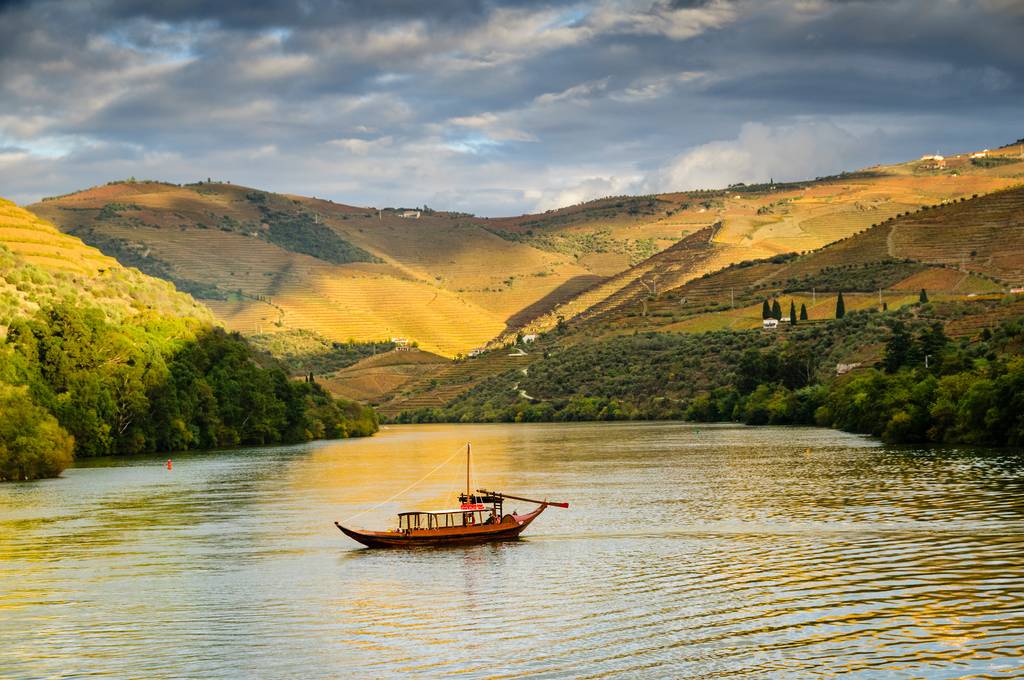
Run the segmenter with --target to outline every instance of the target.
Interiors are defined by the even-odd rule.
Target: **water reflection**
[[[1024,674],[1024,460],[1008,451],[889,449],[866,439],[822,430],[613,423],[609,425],[425,426],[389,428],[374,439],[178,457],[171,473],[156,459],[69,470],[63,479],[0,488],[0,676],[29,677],[96,674],[155,677],[418,675],[600,677],[616,675],[735,677],[834,676],[1012,677]],[[445,550],[369,551],[346,539],[331,524],[388,497],[460,450],[471,439],[478,484],[573,502],[571,510],[545,512],[522,541]],[[402,498],[357,518],[365,526],[387,526],[400,508],[445,506],[463,483],[462,457]]]

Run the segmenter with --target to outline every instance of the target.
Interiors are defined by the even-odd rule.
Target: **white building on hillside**
[[[421,211],[415,210],[407,210],[399,213],[398,216],[402,218],[417,219],[421,218]]]
[[[763,319],[762,328],[767,330],[770,329],[775,329],[779,326],[779,321],[773,318]]]

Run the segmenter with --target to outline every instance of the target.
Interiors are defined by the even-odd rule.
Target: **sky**
[[[946,154],[998,146],[1024,136],[1024,0],[601,0],[596,2],[443,0],[311,0],[268,2],[249,0],[92,0],[62,1],[0,0],[0,195],[22,204],[127,177],[179,182],[213,179],[365,206],[427,207],[494,216],[543,211],[603,196],[718,187],[737,182],[804,179],[937,152]]]

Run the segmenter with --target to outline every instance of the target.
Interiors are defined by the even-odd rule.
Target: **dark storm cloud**
[[[77,2],[0,2],[0,192],[23,201],[129,175],[184,181],[206,176],[366,204],[431,204],[486,213],[512,212],[588,198],[599,193],[675,188],[757,172],[823,174],[864,162],[898,160],[928,150],[982,147],[1017,138],[1024,80],[1024,51],[1018,48],[1024,14],[1013,0],[951,1],[616,0],[545,2],[305,0],[294,2],[92,0]],[[730,150],[746,144],[772,159],[767,167],[739,168],[716,162],[715,139]],[[819,154],[787,154],[787,144],[829,147]]]

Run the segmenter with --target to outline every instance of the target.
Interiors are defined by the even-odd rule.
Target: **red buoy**
[[[168,459],[166,465],[167,470],[171,470],[172,468],[172,460],[170,459]]]

